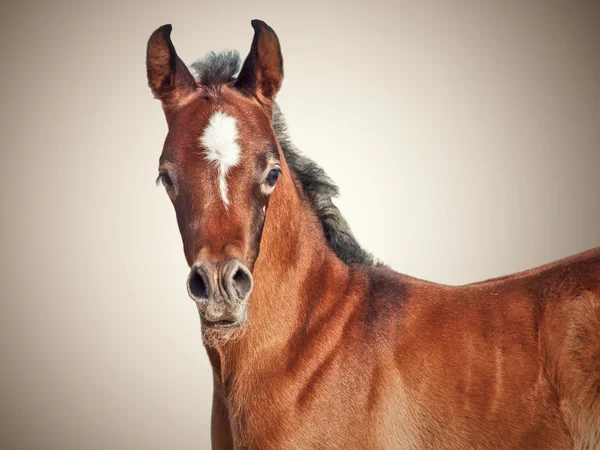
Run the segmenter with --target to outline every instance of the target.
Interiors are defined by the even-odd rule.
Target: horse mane
[[[304,155],[292,142],[289,136],[284,116],[275,102],[273,110],[273,127],[288,165],[302,187],[304,193],[310,201],[314,211],[321,222],[327,243],[331,247],[341,260],[348,264],[356,264],[369,265],[380,264],[374,257],[360,246],[353,234],[349,225],[338,208],[333,202],[333,198],[339,196],[339,189],[323,169],[311,159]],[[241,67],[241,59],[239,53],[235,51],[212,52],[193,63],[191,67],[195,70],[198,83],[209,86],[216,86],[233,82]]]

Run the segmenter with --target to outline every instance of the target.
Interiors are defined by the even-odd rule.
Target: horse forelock
[[[209,52],[204,57],[197,60],[191,66],[196,73],[196,80],[202,85],[211,85],[215,86],[228,83],[234,80],[238,73],[241,67],[241,59],[239,53],[234,50],[228,50],[220,52]]]

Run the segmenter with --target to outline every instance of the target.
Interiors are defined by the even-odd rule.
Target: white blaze
[[[240,148],[237,142],[238,134],[236,119],[220,111],[216,111],[211,117],[209,123],[200,139],[200,142],[205,150],[207,160],[214,162],[218,165],[219,178],[218,183],[221,196],[225,205],[229,205],[226,177],[228,170],[239,162],[240,152]]]

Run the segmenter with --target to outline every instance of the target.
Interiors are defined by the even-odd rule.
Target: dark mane
[[[300,151],[292,142],[288,134],[285,119],[276,103],[273,112],[273,127],[288,165],[292,169],[303,188],[304,192],[310,200],[313,208],[322,223],[325,236],[329,245],[343,261],[349,264],[359,264],[372,265],[375,261],[371,254],[362,249],[352,233],[349,225],[332,199],[339,195],[339,189],[323,169],[316,162],[304,155]]]
[[[349,226],[332,199],[339,195],[339,189],[323,169],[312,160],[304,155],[300,151],[292,142],[288,134],[285,119],[276,103],[273,112],[273,126],[288,165],[292,170],[300,183],[306,196],[310,199],[313,208],[322,224],[325,236],[329,245],[346,264],[355,264],[372,265],[376,263],[374,256],[362,249],[353,235]],[[220,53],[210,52],[203,58],[196,61],[191,65],[197,74],[197,81],[203,85],[217,85],[233,82],[242,64],[238,51],[225,51]]]

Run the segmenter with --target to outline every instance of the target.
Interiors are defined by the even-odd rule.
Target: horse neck
[[[310,204],[291,175],[285,161],[281,161],[284,172],[270,200],[260,246],[260,252],[253,271],[254,289],[249,300],[248,325],[242,337],[219,348],[221,371],[232,372],[245,368],[255,372],[257,367],[265,368],[269,361],[280,362],[297,329],[302,312],[306,309],[306,302],[318,302],[325,292],[310,291],[312,280],[341,275],[347,272],[347,267],[328,246],[320,223]],[[223,378],[229,378],[232,374],[221,373]]]

